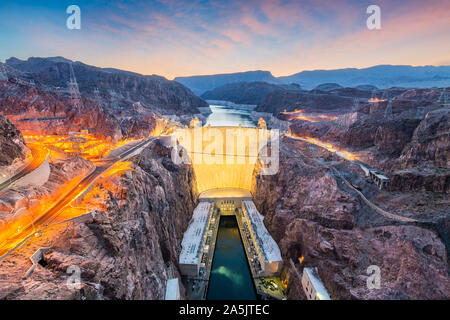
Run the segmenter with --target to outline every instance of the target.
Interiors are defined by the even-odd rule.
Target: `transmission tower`
[[[381,100],[381,101],[385,101],[390,100],[389,95],[389,91],[387,88],[383,93]]]
[[[419,119],[424,119],[425,113],[425,107],[417,107],[416,117],[414,118]]]
[[[96,88],[94,90],[95,101],[96,100],[100,102],[102,100],[100,94],[99,90],[100,89]]]
[[[86,144],[86,137],[84,133],[82,132],[69,132],[69,139],[71,146],[70,152],[76,155],[80,155],[82,151],[82,146],[85,142]]]
[[[81,96],[79,90],[78,84],[75,76],[73,68],[72,63],[69,63],[70,73],[70,79],[68,83],[68,87],[71,98],[71,105],[79,111],[81,111],[82,106],[81,101]]]
[[[446,88],[443,88],[442,92],[439,99],[438,98],[438,103],[444,107],[448,107],[450,106],[450,102],[447,95]]]
[[[353,112],[357,112],[359,109],[359,105],[360,103],[358,99],[356,97],[354,100],[354,105],[353,103],[352,110]]]
[[[380,101],[377,96],[377,91],[375,90],[373,90],[371,96],[371,97],[368,101],[369,103],[373,103],[377,105],[378,105],[379,100]]]
[[[392,104],[392,100],[390,98],[387,105],[387,106],[385,110],[384,115],[385,119],[392,120],[393,120]]]
[[[3,81],[8,81],[8,77],[7,74],[6,69],[2,63],[0,66],[0,80]]]

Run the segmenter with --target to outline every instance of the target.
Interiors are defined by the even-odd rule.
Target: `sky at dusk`
[[[276,76],[288,75],[305,70],[356,67],[367,67],[379,64],[450,65],[450,0],[346,0],[258,0],[232,0],[196,1],[174,0],[146,1],[63,1],[23,1],[1,0],[0,5],[0,61],[13,56],[18,58],[59,56],[101,67],[112,67],[147,74],[158,74],[171,79],[176,76],[238,72],[250,70],[269,70]],[[81,30],[70,30],[66,28],[66,8],[73,3],[81,8]],[[380,5],[381,11],[381,30],[370,30],[366,27],[367,7],[372,4]]]

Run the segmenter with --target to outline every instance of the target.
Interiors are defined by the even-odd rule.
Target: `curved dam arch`
[[[256,162],[260,159],[267,164],[269,168],[278,170],[278,131],[264,128],[230,127],[197,127],[176,129],[172,137],[172,144],[176,146],[177,142],[184,148],[185,154],[176,147],[171,155],[180,158],[176,161],[192,164],[196,176],[198,191],[201,193],[207,190],[215,189],[232,188],[250,190],[252,177]]]

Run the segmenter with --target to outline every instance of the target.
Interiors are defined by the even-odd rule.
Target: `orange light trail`
[[[10,250],[14,248],[29,236],[36,232],[38,228],[43,226],[34,226],[34,222],[38,217],[42,215],[50,208],[52,203],[56,201],[79,183],[82,179],[82,174],[80,171],[80,175],[64,184],[49,196],[40,198],[34,200],[40,200],[36,204],[26,208],[21,209],[13,215],[11,215],[5,218],[0,225],[0,247],[2,251],[7,249]],[[10,241],[13,239],[29,226],[33,226],[33,231],[29,234],[14,241]]]
[[[47,226],[34,224],[47,214],[54,204],[78,187],[85,176],[85,172],[79,172],[76,177],[66,182],[49,196],[29,200],[37,200],[34,205],[24,208],[0,221],[0,252],[3,254],[15,248],[38,231]],[[36,149],[49,150],[51,159],[58,158],[65,154],[80,156],[88,160],[100,160],[113,151],[138,139],[125,139],[114,143],[106,139],[99,138],[83,130],[79,132],[73,132],[66,135],[24,135],[25,141]],[[93,184],[89,191],[81,191],[71,198],[71,202],[60,210],[57,221],[62,221],[80,216],[91,211],[95,208],[105,209],[102,204],[108,195],[105,186],[111,189],[121,189],[111,179],[128,170],[133,170],[131,162],[117,162],[105,171],[100,178],[101,187],[98,182]],[[151,135],[156,136],[168,132],[171,123],[167,120],[158,120]],[[74,200],[79,198],[83,196],[80,205],[74,205]]]
[[[287,135],[290,137],[299,140],[305,141],[321,147],[328,150],[329,151],[336,154],[341,157],[347,160],[352,161],[359,160],[359,157],[353,153],[349,152],[350,151],[341,150],[334,146],[330,143],[324,142],[314,138],[310,137],[298,137],[290,135]]]
[[[372,98],[367,101],[370,103],[375,103],[387,101],[386,99]]]
[[[338,117],[336,116],[324,114],[316,113],[305,113],[305,111],[296,109],[293,111],[288,112],[286,109],[280,114],[286,115],[288,121],[291,121],[295,119],[303,120],[311,122],[329,121],[333,121],[337,119]]]

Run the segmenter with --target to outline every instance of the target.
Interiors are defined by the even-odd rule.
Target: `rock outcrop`
[[[131,107],[133,103],[140,102],[148,111],[169,114],[199,113],[198,108],[208,106],[206,102],[196,96],[188,89],[179,83],[155,75],[147,76],[111,68],[100,68],[84,64],[80,62],[73,62],[73,67],[80,91],[82,96],[97,100],[103,104],[113,109],[126,109]],[[66,88],[70,77],[70,60],[61,57],[47,58],[33,58],[24,61],[14,58],[6,60],[7,66],[18,70],[22,72],[21,77],[30,78],[38,85]]]
[[[17,159],[21,160],[25,158],[29,151],[25,144],[21,132],[6,118],[0,115],[0,166],[9,166]]]
[[[84,203],[94,207],[93,201],[102,208],[95,210],[88,219],[62,224],[64,230],[50,235],[43,233],[42,238],[49,237],[48,241],[40,246],[48,245],[52,248],[46,252],[42,261],[30,277],[25,280],[20,279],[28,267],[24,253],[15,253],[0,262],[0,275],[3,284],[0,288],[0,298],[5,299],[164,299],[166,279],[173,277],[180,277],[178,270],[178,261],[183,233],[187,227],[197,200],[196,185],[191,167],[175,165],[170,158],[170,149],[165,148],[158,142],[153,142],[134,163],[135,170],[126,172],[121,175],[100,180]],[[66,283],[70,283],[70,273],[80,269],[81,289],[72,290]]]
[[[253,71],[233,73],[227,74],[205,75],[200,76],[178,77],[174,79],[176,81],[184,85],[192,90],[195,94],[200,95],[209,90],[232,83],[245,82],[263,82],[275,84],[279,83],[277,79],[268,71],[263,71],[259,70],[257,71]]]
[[[28,86],[10,82],[0,82],[0,113],[9,118],[23,134],[40,134],[44,135],[53,134],[68,134],[69,131],[89,130],[89,132],[97,136],[114,140],[118,140],[122,138],[122,131],[118,120],[107,107],[100,105],[97,101],[89,99],[83,99],[81,101],[83,108],[79,110],[73,107],[69,97],[65,94],[54,91],[44,91],[36,87]]]
[[[438,231],[416,225],[404,223],[383,217],[364,204],[355,192],[351,191],[329,167],[336,166],[336,156],[303,143],[283,138],[280,145],[280,171],[271,177],[259,174],[261,163],[257,164],[252,183],[252,193],[258,209],[264,216],[264,223],[279,245],[286,266],[290,266],[292,261],[299,272],[304,266],[318,267],[320,276],[333,299],[448,299],[450,295],[449,267],[446,247]],[[290,267],[289,272],[288,295],[293,298],[304,298],[299,278]],[[367,281],[371,273],[366,269],[370,266],[378,266],[381,272],[381,287],[377,289],[368,289]]]
[[[450,161],[450,142],[449,138],[450,126],[448,108],[444,108],[437,102],[443,89],[415,89],[407,90],[395,88],[389,90],[389,94],[392,98],[392,115],[386,110],[388,102],[368,103],[362,104],[358,109],[351,112],[342,111],[337,121],[323,121],[314,123],[303,120],[293,120],[289,129],[292,135],[307,136],[331,143],[340,148],[359,152],[364,155],[363,161],[382,170],[392,178],[389,187],[390,191],[415,191],[448,192],[450,177],[449,165]]]
[[[296,85],[279,85],[263,82],[240,82],[236,83],[232,83],[221,86],[209,91],[204,92],[201,97],[206,100],[210,100],[229,101],[238,104],[256,105],[262,102],[262,101],[267,95],[276,90],[284,89],[289,90],[300,90],[300,86]]]

